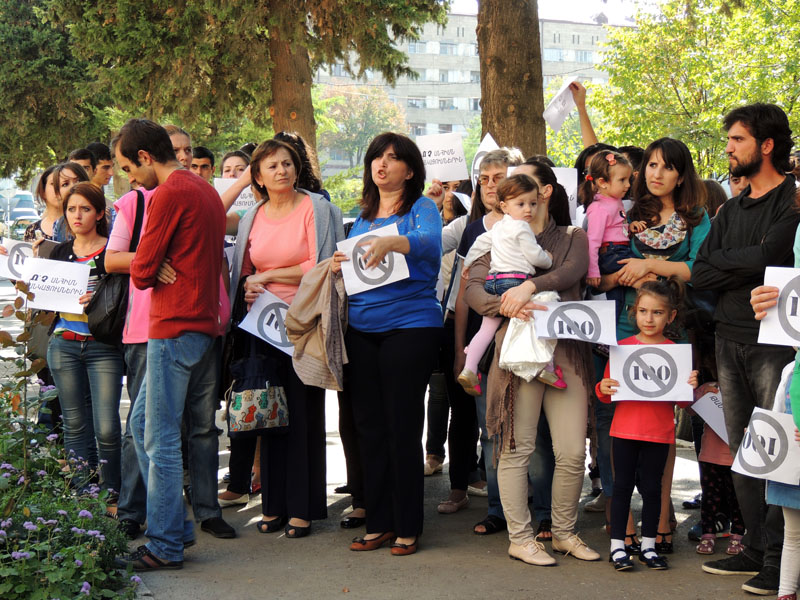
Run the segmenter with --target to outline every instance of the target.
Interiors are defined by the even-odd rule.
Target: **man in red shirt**
[[[137,570],[182,567],[184,547],[194,543],[193,523],[187,519],[182,497],[181,422],[186,408],[192,443],[202,447],[203,469],[211,485],[215,485],[218,463],[216,430],[213,419],[217,399],[219,342],[219,288],[225,215],[219,195],[208,183],[183,168],[177,159],[167,131],[156,123],[143,119],[132,119],[126,123],[113,145],[118,163],[131,182],[148,189],[158,187],[148,207],[148,225],[142,236],[130,269],[132,281],[139,290],[153,287],[147,348],[147,374],[130,417],[138,457],[147,488],[147,535],[151,540],[124,559]],[[221,512],[217,504],[215,515],[194,515],[203,522],[204,531],[227,526],[230,538],[236,534],[221,518]]]

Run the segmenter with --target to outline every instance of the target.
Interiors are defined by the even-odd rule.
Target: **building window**
[[[479,56],[479,48],[478,44],[473,44],[473,56]]]
[[[438,127],[438,133],[442,134],[443,133],[452,133],[453,129],[453,128],[452,124],[439,124]]]
[[[417,97],[409,97],[407,100],[407,108],[416,108],[420,109],[425,107],[425,98]]]
[[[577,45],[580,44],[580,35],[578,34],[573,34],[572,37],[572,41],[573,45]]]
[[[562,49],[558,48],[545,48],[543,51],[543,60],[550,62],[560,62],[564,60],[563,55]]]
[[[454,98],[439,98],[439,106],[440,110],[451,110],[455,109]]]
[[[330,159],[333,161],[348,161],[350,157],[347,152],[334,148],[330,152]]]
[[[457,45],[453,43],[443,43],[443,42],[439,44],[439,55],[456,55],[457,51]]]
[[[344,65],[340,64],[334,64],[331,70],[331,75],[335,77],[346,77],[348,76],[345,70]]]
[[[471,111],[480,112],[481,110],[480,102],[480,98],[471,98],[469,102],[470,109]]]
[[[409,123],[409,127],[411,134],[415,136],[422,135],[426,134],[426,123]]]
[[[480,71],[470,71],[470,83],[477,84],[481,83],[480,82]]]
[[[560,43],[560,34],[558,33],[554,33],[553,36],[553,43]]]
[[[438,79],[438,69],[425,69],[425,80],[428,81],[437,81]]]
[[[575,61],[581,63],[593,63],[593,55],[592,51],[581,50],[577,50],[575,53]]]
[[[409,54],[424,54],[426,51],[426,42],[422,41],[417,41],[415,42],[413,41],[409,43]]]

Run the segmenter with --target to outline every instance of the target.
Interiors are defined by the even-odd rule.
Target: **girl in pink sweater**
[[[597,287],[601,282],[600,275],[617,272],[622,266],[618,261],[629,258],[635,258],[629,244],[629,231],[637,231],[644,228],[644,223],[634,223],[628,226],[622,200],[630,187],[632,168],[627,159],[620,153],[610,151],[597,153],[593,158],[584,182],[583,196],[590,199],[585,206],[589,244],[589,267],[587,277],[587,284]],[[618,317],[624,301],[624,290],[618,287],[606,292],[607,299],[616,301],[617,313]]]

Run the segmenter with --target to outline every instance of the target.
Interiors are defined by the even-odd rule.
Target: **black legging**
[[[354,418],[364,467],[365,503],[368,533],[394,532],[400,537],[413,537],[422,532],[424,488],[422,435],[424,420],[424,397],[430,375],[435,364],[441,338],[441,328],[408,328],[375,333],[361,332],[351,327],[346,333],[346,346],[350,364],[350,387]]]
[[[637,486],[643,499],[641,537],[656,538],[661,507],[661,482],[669,451],[670,444],[643,441],[612,437],[612,446],[614,473],[614,480],[611,510],[611,538],[621,540],[625,539],[628,516],[634,487]]]

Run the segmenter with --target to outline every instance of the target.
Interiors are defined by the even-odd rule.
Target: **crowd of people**
[[[708,573],[749,576],[743,590],[795,599],[800,571],[800,488],[746,477],[730,470],[754,406],[772,409],[777,396],[785,411],[800,415],[800,377],[782,385],[781,373],[794,359],[793,348],[758,343],[759,320],[776,305],[777,289],[762,286],[767,266],[800,266],[798,193],[790,159],[793,142],[786,114],[776,105],[752,104],[734,109],[724,117],[732,199],[713,181],[699,179],[687,144],[665,136],[643,148],[598,143],[585,112],[585,89],[573,83],[585,148],[577,159],[580,204],[575,212],[546,155],[525,158],[517,148],[499,148],[483,156],[476,181],[427,182],[423,159],[415,143],[403,134],[384,133],[373,139],[365,153],[360,216],[348,225],[324,189],[312,148],[290,132],[225,154],[217,170],[213,152],[194,146],[184,130],[136,118],[126,123],[109,147],[95,143],[42,172],[35,193],[45,212],[25,234],[38,250],[46,239],[57,243],[49,258],[90,265],[89,287],[80,304],[88,306],[96,286],[111,274],[129,274],[129,299],[119,343],[97,340],[85,314],[58,313],[49,334],[47,373],[58,390],[65,449],[88,465],[78,487],[95,479],[110,492],[109,512],[132,540],[146,527],[148,542],[118,561],[139,570],[180,568],[195,535],[184,495],[203,531],[222,538],[236,537],[221,510],[261,495],[260,533],[284,531],[288,539],[308,536],[313,522],[327,518],[324,388],[339,390],[340,428],[353,510],[340,525],[366,530],[349,545],[352,551],[374,551],[388,544],[393,556],[417,553],[423,528],[424,477],[440,471],[447,455],[451,493],[436,508],[443,515],[464,509],[473,493],[488,496],[487,515],[472,529],[478,536],[508,531],[510,556],[536,566],[557,563],[546,548],[588,562],[602,559],[576,532],[589,434],[595,511],[605,511],[611,564],[617,572],[633,569],[635,556],[646,569],[666,570],[676,524],[670,496],[675,454],[675,408],[671,402],[612,401],[620,384],[609,376],[609,347],[576,340],[540,341],[523,374],[500,366],[510,320],[534,321],[550,300],[613,299],[619,344],[691,344],[695,369],[688,380],[698,398],[711,389],[722,394],[729,445],[695,415],[692,419],[702,487],[697,553],[713,555],[719,535],[728,533],[727,557],[703,564]],[[247,361],[265,399],[278,402],[289,419],[242,434],[231,427],[228,487],[219,493],[217,410],[242,378],[239,367]],[[368,236],[361,246],[364,268],[379,266],[390,253],[404,255],[408,277],[347,296],[343,284],[342,265],[351,259],[336,243],[391,225],[397,235]],[[286,328],[296,348],[293,357],[238,326],[265,291],[289,305]],[[111,204],[102,194],[115,162],[134,188]],[[118,415],[124,372],[131,406],[124,432]],[[640,535],[629,506],[635,487],[643,498]],[[245,212],[230,209],[248,187],[258,202]],[[210,183],[216,171],[235,181],[220,195]]]

